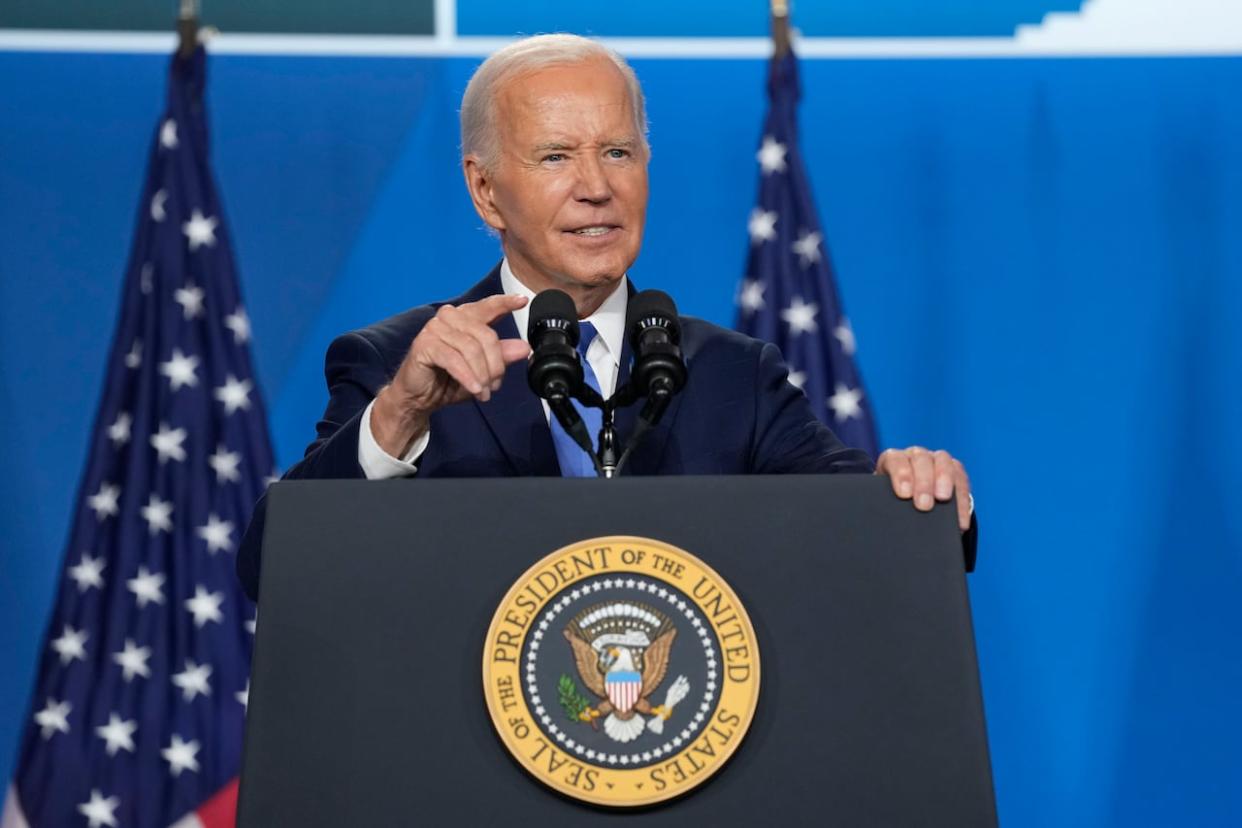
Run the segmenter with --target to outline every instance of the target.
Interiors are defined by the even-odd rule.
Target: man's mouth
[[[619,229],[614,225],[590,225],[566,231],[576,235],[588,237],[595,237],[604,235],[614,230]]]

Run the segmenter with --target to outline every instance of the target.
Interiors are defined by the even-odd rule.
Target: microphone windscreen
[[[676,306],[672,298],[665,292],[658,290],[645,290],[636,294],[629,299],[627,310],[626,328],[630,333],[632,344],[640,332],[652,324],[648,320],[659,320],[656,325],[665,329],[674,345],[680,342],[680,326]]]
[[[550,289],[538,293],[530,304],[527,333],[528,342],[534,347],[540,331],[552,327],[566,331],[570,339],[570,344],[576,347],[579,339],[579,330],[576,306],[567,293],[555,289]]]

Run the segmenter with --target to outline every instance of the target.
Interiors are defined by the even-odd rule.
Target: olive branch
[[[561,674],[557,686],[558,700],[570,720],[576,723],[582,723],[581,715],[590,705],[590,700],[582,694],[569,674]]]

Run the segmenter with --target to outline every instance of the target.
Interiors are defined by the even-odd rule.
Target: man
[[[573,299],[588,343],[584,363],[606,397],[626,379],[630,357],[623,328],[630,287],[626,274],[640,250],[648,195],[646,121],[642,93],[634,73],[621,57],[593,41],[570,35],[545,35],[522,40],[497,52],[480,66],[465,91],[461,113],[464,178],[476,211],[500,237],[504,260],[481,282],[456,300],[411,310],[335,340],[326,357],[326,372],[331,398],[306,457],[286,473],[285,479],[566,475],[584,474],[583,456],[524,383],[528,300],[545,289],[561,289]],[[874,471],[864,452],[845,447],[813,416],[804,394],[791,384],[776,348],[708,323],[685,318],[682,344],[690,378],[660,423],[632,455],[627,474],[716,474]],[[967,536],[967,567],[973,564],[973,533],[968,480],[962,465],[946,453],[916,448],[881,453],[874,472],[891,476],[894,492],[924,511],[957,495],[960,526]],[[251,597],[257,597],[262,500],[239,552],[238,571]],[[622,445],[633,424],[633,410],[620,414],[617,428]]]

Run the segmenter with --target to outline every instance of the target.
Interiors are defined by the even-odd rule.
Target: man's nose
[[[581,157],[577,166],[578,178],[575,196],[577,200],[595,203],[605,203],[611,198],[611,186],[605,169],[599,158],[592,155]]]

